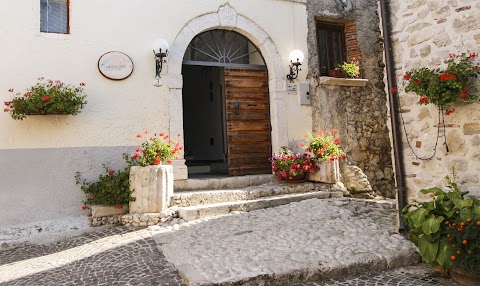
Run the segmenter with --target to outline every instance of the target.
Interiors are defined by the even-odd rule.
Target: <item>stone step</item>
[[[239,201],[252,200],[266,197],[289,194],[313,192],[314,191],[326,191],[330,190],[331,185],[327,184],[311,183],[304,183],[296,185],[277,182],[278,183],[270,183],[242,188],[219,190],[205,190],[193,191],[175,192],[170,202],[170,206],[186,207],[200,205],[214,204]]]
[[[190,191],[197,190],[231,189],[240,188],[251,186],[259,185],[268,183],[272,183],[279,180],[273,175],[269,174],[262,175],[253,175],[230,177],[215,177],[197,178],[182,180],[175,181],[174,186],[174,192]]]
[[[212,204],[183,207],[178,207],[178,211],[179,217],[185,220],[191,220],[227,214],[231,212],[240,211],[246,212],[254,210],[278,206],[313,198],[319,199],[336,198],[343,197],[343,193],[339,191],[311,191],[304,193],[284,194],[250,200],[245,200],[230,202],[216,203]]]

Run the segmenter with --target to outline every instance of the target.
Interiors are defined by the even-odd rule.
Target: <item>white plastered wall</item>
[[[102,162],[116,169],[122,166],[121,153],[141,143],[134,135],[145,130],[154,132],[183,133],[181,60],[190,39],[202,31],[219,28],[231,29],[243,34],[259,47],[269,69],[273,151],[293,140],[300,139],[305,131],[311,130],[311,110],[309,106],[299,106],[297,95],[287,93],[285,76],[288,71],[288,53],[294,49],[300,49],[307,55],[306,36],[307,30],[305,1],[253,0],[219,1],[213,0],[153,1],[112,0],[96,1],[92,0],[70,1],[70,35],[39,33],[39,0],[12,1],[7,8],[0,10],[0,95],[3,101],[11,100],[10,87],[20,92],[36,83],[39,76],[75,85],[85,82],[88,103],[78,116],[32,116],[16,122],[6,113],[0,113],[0,174],[4,183],[0,188],[0,225],[18,224],[69,217],[84,217],[81,207],[83,194],[74,181],[74,172],[79,171],[88,179],[96,179],[102,170]],[[130,56],[135,64],[131,77],[121,81],[112,81],[103,77],[97,70],[97,59],[107,51],[121,51]],[[159,37],[166,39],[172,48],[161,76],[165,83],[162,87],[153,87],[154,65],[152,42]],[[228,17],[220,17],[222,7],[229,7],[236,16],[236,22],[228,22]],[[305,81],[306,69],[300,73],[298,81]],[[306,58],[303,67],[309,66]]]

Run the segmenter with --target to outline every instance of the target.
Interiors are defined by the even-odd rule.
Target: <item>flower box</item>
[[[333,161],[328,161],[320,163],[316,163],[317,171],[311,173],[307,173],[307,181],[320,182],[332,184],[339,182],[341,178],[339,166],[339,160],[335,160]]]

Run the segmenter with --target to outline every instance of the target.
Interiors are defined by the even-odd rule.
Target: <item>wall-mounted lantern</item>
[[[163,83],[160,78],[161,78],[160,74],[161,74],[163,63],[166,63],[166,60],[164,58],[168,56],[168,52],[169,46],[166,40],[160,38],[156,40],[155,39],[153,46],[153,52],[155,56],[156,68],[156,74],[155,79],[153,83],[156,86],[161,86]]]
[[[291,81],[292,81],[298,77],[298,74],[300,70],[299,66],[302,65],[304,59],[304,55],[302,51],[298,50],[293,50],[289,55],[290,63],[291,63],[289,66],[290,72],[291,73],[287,74],[287,79]]]

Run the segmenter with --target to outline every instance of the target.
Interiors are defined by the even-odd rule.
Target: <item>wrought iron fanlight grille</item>
[[[194,61],[197,62],[213,62],[226,65],[233,64],[244,64],[265,65],[265,63],[260,52],[254,44],[244,36],[234,31],[222,30],[209,30],[198,35],[192,40],[187,49],[184,58],[184,62]]]

